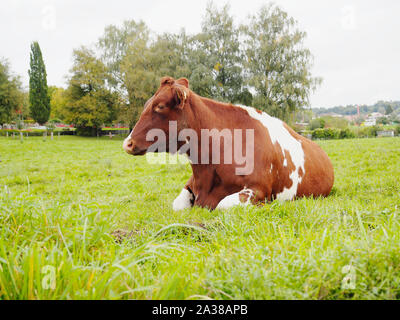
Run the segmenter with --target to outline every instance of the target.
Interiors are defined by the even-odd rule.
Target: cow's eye
[[[158,105],[155,109],[156,112],[161,112],[165,110],[163,109],[166,109],[165,105]]]

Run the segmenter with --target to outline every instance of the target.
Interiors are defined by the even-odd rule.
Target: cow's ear
[[[166,76],[164,77],[162,77],[160,82],[160,86],[163,86],[169,84],[169,85],[173,85],[175,82],[175,81],[172,77]]]
[[[189,94],[189,90],[184,86],[179,84],[174,86],[175,88],[176,94],[178,99],[178,103],[177,108],[182,109],[183,109],[184,106],[187,100]]]
[[[189,88],[189,80],[185,78],[181,78],[177,80],[176,79],[176,83],[177,83],[187,88]]]

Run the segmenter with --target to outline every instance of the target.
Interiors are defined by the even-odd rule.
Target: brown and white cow
[[[251,129],[254,133],[254,139],[242,143],[243,155],[249,146],[254,150],[252,162],[253,170],[247,174],[237,174],[237,169],[244,165],[234,160],[230,163],[213,163],[191,162],[193,174],[173,204],[173,210],[181,210],[195,205],[212,209],[259,203],[276,199],[281,200],[291,200],[298,197],[321,196],[329,196],[334,180],[333,166],[326,153],[315,143],[298,134],[282,121],[254,108],[223,103],[199,96],[189,89],[189,81],[184,78],[176,80],[165,76],[154,96],[147,101],[139,120],[130,134],[123,143],[123,147],[126,152],[133,155],[144,155],[154,142],[146,137],[150,130],[157,128],[164,132],[167,138],[165,151],[169,152],[170,131],[169,122],[175,120],[177,133],[188,128],[196,132],[199,138],[196,152],[198,157],[204,156],[205,145],[210,144],[205,157],[211,157],[211,139],[202,138],[201,132],[206,129],[220,131],[226,129],[233,131],[239,129],[245,131]],[[219,151],[233,153],[233,147],[221,143]],[[178,148],[192,141],[178,141]],[[188,151],[188,156],[194,158]]]

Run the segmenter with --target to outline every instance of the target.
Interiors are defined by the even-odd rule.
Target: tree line
[[[43,101],[49,95],[51,110],[47,110],[46,103],[38,102],[29,96],[30,108],[41,105],[40,111],[48,118],[55,118],[75,125],[80,134],[92,135],[104,125],[117,122],[133,127],[139,116],[145,103],[157,89],[161,77],[167,75],[177,78],[186,77],[190,82],[190,88],[199,95],[225,102],[251,105],[287,121],[298,111],[309,105],[309,95],[322,80],[311,75],[312,55],[303,43],[306,34],[298,29],[297,22],[279,7],[272,4],[266,5],[249,17],[245,24],[237,24],[230,13],[229,4],[219,8],[209,2],[201,24],[201,33],[188,35],[184,29],[177,33],[153,34],[144,22],[131,20],[123,22],[121,26],[111,25],[106,27],[103,34],[92,48],[84,46],[73,50],[73,64],[70,70],[66,89],[62,88],[50,87],[47,93],[41,91]],[[31,110],[30,115],[37,121],[38,117]]]
[[[396,113],[400,113],[400,101],[379,101],[372,105],[359,104],[360,114],[368,114],[374,112],[379,112],[386,115],[390,115],[394,112]],[[349,105],[347,106],[337,106],[330,108],[313,108],[312,111],[317,115],[325,114],[330,113],[334,113],[342,115],[357,115],[357,105]]]

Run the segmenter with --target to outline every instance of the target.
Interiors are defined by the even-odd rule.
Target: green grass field
[[[23,143],[16,139],[0,137],[0,299],[292,299],[400,299],[400,138],[323,141],[319,142],[332,159],[335,169],[335,185],[331,196],[324,199],[304,199],[284,203],[274,202],[261,207],[234,208],[228,211],[213,211],[197,208],[180,212],[172,212],[172,203],[191,174],[189,165],[148,165],[143,157],[133,157],[123,153],[121,140],[67,137],[44,140],[40,137],[25,139]],[[114,231],[119,229],[121,237],[116,236]],[[130,231],[124,237],[123,230]]]

